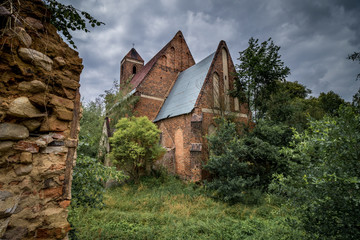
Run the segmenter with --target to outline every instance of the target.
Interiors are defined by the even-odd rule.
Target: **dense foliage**
[[[290,165],[291,170],[289,175],[281,174],[277,176],[277,184],[273,184],[272,187],[281,193],[291,197],[292,202],[297,206],[307,232],[311,234],[311,240],[316,236],[320,239],[360,239],[360,225],[358,219],[360,212],[360,193],[359,189],[360,185],[360,115],[355,113],[354,109],[350,107],[342,107],[339,111],[339,116],[334,117],[326,116],[323,120],[311,121],[310,126],[303,134],[295,134],[291,147],[282,150],[285,156]]]
[[[160,144],[160,131],[155,124],[150,121],[147,117],[133,117],[120,119],[116,125],[116,130],[113,136],[110,140],[112,146],[111,157],[115,165],[125,171],[131,178],[137,182],[140,176],[151,169],[154,162],[164,151]]]
[[[210,152],[210,157],[205,167],[212,175],[212,180],[205,185],[211,190],[214,190],[214,197],[221,199],[232,204],[238,202],[257,203],[257,198],[259,193],[266,189],[271,180],[272,174],[279,172],[285,171],[287,167],[283,161],[279,153],[280,147],[287,144],[292,134],[291,130],[284,125],[278,125],[263,121],[259,122],[255,130],[240,136],[236,131],[236,127],[235,123],[222,118],[217,120],[218,125],[218,129],[215,134],[208,136]]]
[[[123,181],[125,177],[122,172],[116,170],[115,167],[107,167],[105,166],[95,158],[91,158],[87,156],[79,155],[77,159],[76,165],[74,169],[73,177],[72,190],[72,206],[78,206],[103,207],[103,195],[105,191],[104,184],[109,180]]]
[[[237,77],[235,84],[236,89],[232,93],[232,94],[248,104],[249,108],[249,112],[251,111],[256,119],[260,118],[264,115],[263,103],[276,89],[277,85],[276,82],[283,80],[290,74],[290,69],[284,65],[280,58],[281,57],[279,53],[280,47],[275,45],[271,39],[271,38],[259,44],[258,39],[250,38],[249,41],[249,47],[243,51],[240,52],[240,57],[237,59],[242,62],[237,66]]]
[[[96,100],[91,102],[82,104],[82,117],[80,121],[79,143],[77,150],[79,154],[91,157],[92,158],[97,158],[99,153],[99,144],[102,132],[103,123],[104,121],[102,100],[98,98]]]

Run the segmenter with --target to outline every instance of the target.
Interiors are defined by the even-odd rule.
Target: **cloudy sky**
[[[194,58],[197,63],[215,50],[220,40],[225,40],[230,50],[234,63],[238,64],[239,52],[247,48],[249,38],[253,37],[263,41],[271,37],[276,45],[281,47],[280,53],[284,62],[292,71],[287,80],[300,82],[312,90],[314,96],[318,96],[320,92],[334,91],[350,102],[360,85],[360,81],[355,81],[357,75],[360,71],[360,65],[347,59],[347,55],[360,50],[360,0],[195,0],[58,0],[63,3],[71,4],[77,8],[88,12],[107,25],[91,29],[90,33],[74,33],[74,41],[78,47],[79,55],[83,58],[84,68],[81,78],[81,94],[85,101],[93,100],[106,89],[110,89],[114,80],[119,80],[120,69],[119,65],[123,57],[131,48],[133,44],[146,63],[174,36],[177,31],[181,30],[188,44]]]

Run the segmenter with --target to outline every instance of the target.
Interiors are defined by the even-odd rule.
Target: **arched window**
[[[167,66],[167,58],[164,54],[161,58],[160,63],[161,65],[166,66]]]
[[[230,97],[228,93],[229,89],[228,69],[228,61],[227,52],[224,47],[222,50],[223,72],[224,82],[225,105],[225,109],[228,111],[230,111]]]
[[[132,71],[133,75],[134,73],[135,75],[137,70],[135,65],[134,64]]]
[[[219,75],[215,72],[213,75],[213,98],[214,108],[220,108],[220,96],[219,87],[220,89],[219,82]]]
[[[179,174],[184,174],[185,172],[185,165],[186,167],[184,160],[184,151],[183,134],[183,130],[180,128],[175,131],[175,135],[174,139],[175,143],[175,164],[176,173]]]
[[[172,47],[170,49],[170,66],[172,66],[175,70],[175,49],[176,48]]]

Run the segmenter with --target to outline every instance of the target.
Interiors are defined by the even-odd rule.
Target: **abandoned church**
[[[166,168],[170,173],[175,174],[186,180],[197,181],[203,179],[204,175],[201,165],[208,157],[208,151],[205,136],[215,131],[214,118],[220,114],[232,114],[240,122],[248,122],[247,109],[246,104],[239,104],[238,98],[232,98],[228,93],[234,86],[234,76],[235,68],[225,41],[220,41],[216,50],[198,63],[195,62],[181,31],[179,31],[146,65],[139,53],[133,47],[121,61],[120,80],[120,87],[130,78],[131,93],[140,98],[134,107],[135,116],[146,116],[158,126],[161,131],[161,144],[168,152],[157,162]]]

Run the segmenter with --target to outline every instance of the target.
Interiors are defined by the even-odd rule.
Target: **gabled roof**
[[[194,107],[205,80],[214,57],[215,53],[213,53],[195,65],[191,67],[180,73],[175,83],[163,105],[160,111],[154,121],[155,122],[166,118],[178,116],[184,114],[190,113]]]
[[[131,81],[132,87],[134,89],[138,87],[148,74],[155,64],[161,57],[165,53],[166,49],[170,46],[174,38],[180,34],[181,37],[184,38],[182,32],[180,31],[178,31],[172,39],[146,64],[145,65],[141,70],[141,71],[136,74]]]
[[[149,72],[160,57],[162,56],[169,44],[169,43],[163,47],[145,66],[141,69],[141,71],[136,74],[132,79],[130,83],[131,83],[133,89],[134,89],[139,86],[139,85],[144,79]]]
[[[139,54],[133,47],[125,56],[123,59],[128,58],[129,58],[143,62],[144,62],[144,61]]]

